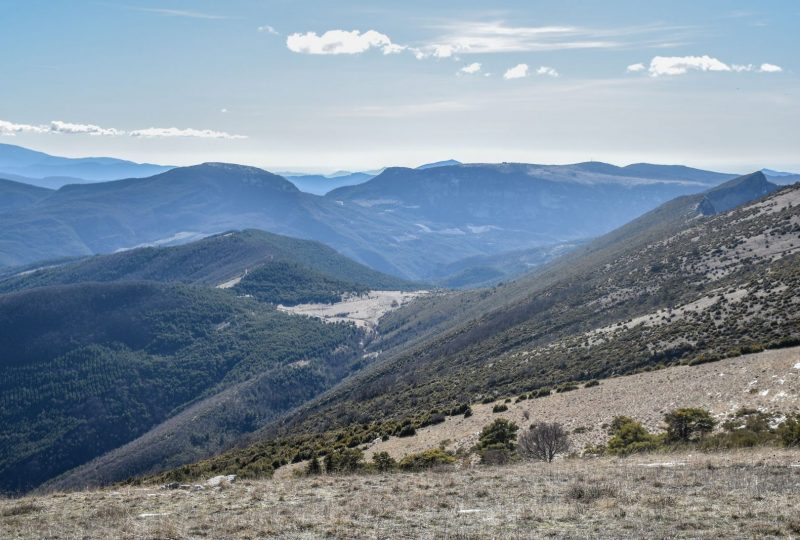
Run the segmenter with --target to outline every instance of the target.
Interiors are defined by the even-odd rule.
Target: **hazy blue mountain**
[[[45,187],[57,188],[70,183],[93,182],[135,177],[148,177],[168,170],[172,167],[144,163],[144,164],[106,157],[72,158],[59,157],[13,145],[0,144],[0,176],[5,173],[21,176],[31,179],[31,183]]]
[[[257,228],[279,234],[321,241],[344,255],[382,272],[416,280],[429,280],[439,267],[467,258],[546,246],[598,236],[676,196],[704,191],[729,176],[681,168],[650,166],[644,172],[597,163],[557,166],[514,164],[488,164],[445,166],[426,169],[391,168],[363,184],[336,189],[322,197],[300,191],[285,178],[251,167],[215,163],[179,168],[147,178],[65,186],[33,206],[0,214],[0,266],[16,266],[60,258],[105,253],[147,245],[171,245],[235,229]]]
[[[461,162],[456,160],[450,159],[448,160],[440,161],[421,165],[416,168],[421,170],[439,167],[446,166],[461,165]]]
[[[52,192],[52,190],[23,183],[0,177],[0,213],[19,210],[28,207],[49,196]]]
[[[791,185],[800,182],[800,174],[787,172],[776,171],[769,169],[762,169],[761,171],[772,183],[780,185]]]
[[[304,192],[319,195],[324,195],[336,188],[360,184],[373,178],[376,175],[360,172],[353,173],[337,174],[325,176],[321,175],[285,175],[284,177],[295,185],[299,189]]]

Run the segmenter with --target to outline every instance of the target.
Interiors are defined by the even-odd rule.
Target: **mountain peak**
[[[725,212],[746,203],[762,197],[778,189],[777,185],[769,182],[763,172],[759,171],[732,179],[706,192],[697,209],[706,216]]]
[[[452,159],[436,162],[421,165],[416,168],[422,170],[431,168],[461,165],[462,163],[456,160]]]

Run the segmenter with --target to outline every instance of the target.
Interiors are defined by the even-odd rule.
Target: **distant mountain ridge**
[[[139,163],[107,157],[70,158],[54,156],[14,145],[0,144],[0,179],[4,173],[29,179],[30,183],[43,187],[57,188],[68,183],[93,182],[114,180],[124,178],[151,176],[168,170],[173,167],[143,163]]]
[[[442,277],[437,270],[457,261],[568,243],[598,236],[677,196],[701,192],[733,176],[681,167],[640,164],[624,167],[592,162],[565,166],[517,164],[489,164],[445,165],[424,169],[390,168],[362,184],[335,189],[323,197],[303,192],[285,178],[253,167],[216,163],[176,168],[151,177],[66,186],[42,198],[28,197],[28,202],[0,213],[0,266],[20,266],[39,261],[109,252],[141,246],[176,244],[229,230],[255,228],[289,236],[317,240],[378,271],[413,280],[434,280]]]

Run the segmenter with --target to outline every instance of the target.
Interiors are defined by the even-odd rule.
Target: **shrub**
[[[563,383],[556,388],[556,393],[561,393],[576,390],[578,389],[578,385],[576,383],[572,382],[565,382],[567,383]]]
[[[508,409],[507,405],[503,404],[498,404],[493,407],[492,412],[495,413],[499,413],[507,411]]]
[[[780,427],[778,431],[782,441],[787,446],[800,446],[800,415],[793,418],[788,418]]]
[[[552,462],[555,456],[568,451],[570,446],[570,442],[566,432],[560,423],[540,423],[534,425],[527,431],[520,435],[518,443],[518,451],[521,456],[531,459]]]
[[[595,387],[600,385],[599,381],[595,379],[593,379],[588,381],[584,384],[584,388],[586,388]]]
[[[508,450],[513,450],[515,444],[518,427],[515,423],[504,419],[497,419],[490,424],[484,427],[479,437],[478,447],[481,449],[494,448],[505,448]]]
[[[408,437],[416,435],[416,430],[413,425],[409,424],[405,424],[407,425],[402,426],[399,431],[397,435],[399,437]]]
[[[533,398],[537,398],[549,396],[551,393],[551,389],[548,387],[544,387],[530,393],[530,397]]]
[[[329,474],[336,472],[350,472],[355,471],[363,466],[363,453],[361,450],[352,448],[345,448],[328,452],[325,457],[325,472]]]
[[[306,471],[305,471],[307,475],[317,475],[322,473],[322,470],[316,455],[312,455],[306,467]]]
[[[467,406],[466,410],[464,412],[464,418],[467,418],[472,416],[473,414],[471,407]]]
[[[623,455],[656,449],[661,444],[661,438],[648,432],[641,423],[625,416],[618,416],[613,419],[611,426],[611,434],[612,436],[607,445],[608,452],[612,454]]]
[[[414,454],[410,454],[402,458],[399,463],[399,468],[403,470],[414,471],[428,469],[436,466],[445,465],[453,463],[455,459],[453,455],[437,448]]]
[[[392,470],[396,468],[397,464],[396,460],[389,455],[388,452],[383,451],[374,454],[372,459],[375,469],[379,471],[384,472]]]
[[[672,442],[689,442],[710,433],[713,429],[716,423],[707,410],[696,408],[680,408],[666,414],[664,418],[667,425],[667,439]]]

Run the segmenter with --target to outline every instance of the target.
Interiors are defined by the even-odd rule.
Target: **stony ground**
[[[138,487],[0,500],[0,538],[8,540],[34,538],[67,540],[118,539],[286,538],[291,539],[332,538],[468,539],[499,538],[723,538],[800,537],[800,450],[759,449],[715,454],[650,454],[624,458],[567,459],[552,464],[522,463],[501,467],[474,466],[423,473],[366,474],[349,476],[327,476],[241,482],[196,492]]]
[[[508,418],[524,428],[536,421],[560,422],[570,431],[574,451],[581,451],[586,444],[605,443],[608,437],[606,425],[617,415],[625,415],[640,420],[650,431],[661,431],[663,414],[680,407],[701,407],[708,410],[721,421],[743,407],[784,414],[800,412],[800,346],[748,355],[695,366],[683,366],[603,380],[600,385],[518,403],[507,403],[508,412],[492,413],[494,403],[473,405],[473,417],[448,417],[445,422],[418,430],[416,436],[377,442],[366,449],[367,459],[375,452],[386,451],[398,459],[408,454],[440,446],[443,442],[448,450],[468,449],[474,445],[482,428],[497,418]],[[286,469],[277,473],[286,474],[291,468]]]

